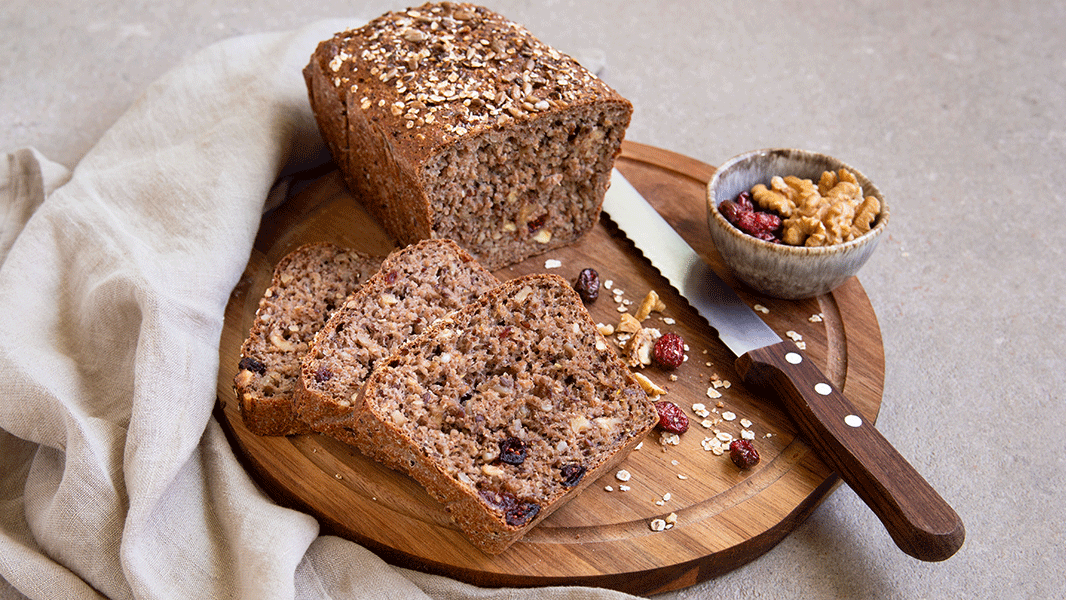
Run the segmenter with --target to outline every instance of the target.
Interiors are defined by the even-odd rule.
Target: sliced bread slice
[[[316,336],[303,361],[296,409],[299,417],[313,429],[349,443],[356,443],[362,432],[355,426],[356,414],[354,401],[366,378],[378,362],[390,356],[402,343],[416,336],[438,319],[480,297],[498,285],[499,281],[452,240],[426,240],[393,252],[384,260],[379,271],[335,313]]]
[[[234,388],[243,423],[251,431],[259,435],[289,435],[309,432],[310,428],[296,418],[293,408],[293,395],[297,388],[303,356],[314,337],[335,309],[343,305],[344,301],[378,270],[383,258],[370,256],[330,243],[312,243],[300,247],[283,257],[275,267],[270,284],[260,300],[248,337],[242,345],[238,372],[234,379]]]
[[[555,275],[538,274],[509,280],[475,302],[436,322],[375,368],[357,399],[360,449],[382,463],[412,476],[442,503],[475,546],[490,554],[500,553],[590,483],[617,465],[656,425],[658,418],[654,405],[592,321],[579,296],[565,280]]]

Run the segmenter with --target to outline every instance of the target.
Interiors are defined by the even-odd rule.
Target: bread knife
[[[621,174],[616,168],[601,208],[660,273],[716,331],[721,341],[738,357],[735,364],[740,377],[755,392],[776,396],[802,435],[826,464],[833,468],[879,518],[897,545],[906,553],[924,561],[942,561],[952,556],[961,546],[966,535],[960,517],[932,487],[859,412],[845,396],[794,343],[784,341],[715,272]]]

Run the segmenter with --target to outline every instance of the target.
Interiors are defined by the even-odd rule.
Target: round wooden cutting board
[[[231,388],[243,342],[274,265],[284,255],[305,242],[327,240],[384,256],[396,245],[351,195],[335,170],[315,179],[281,207],[265,215],[247,269],[229,301],[221,340],[217,414],[237,453],[255,480],[278,502],[319,518],[323,531],[356,541],[397,565],[448,576],[482,586],[591,585],[648,595],[687,586],[739,567],[765,553],[802,522],[838,483],[838,479],[800,438],[774,398],[755,396],[740,383],[730,354],[711,329],[606,218],[579,244],[542,255],[496,273],[502,279],[535,272],[553,272],[573,281],[581,269],[591,267],[612,283],[588,309],[596,322],[618,325],[622,307],[632,314],[650,289],[659,293],[667,310],[652,314],[642,325],[681,334],[688,344],[687,361],[672,373],[651,366],[641,371],[668,392],[663,396],[684,408],[692,424],[675,445],[662,443],[657,430],[620,465],[630,476],[625,482],[612,473],[595,482],[498,557],[485,555],[470,544],[441,507],[411,479],[368,460],[351,447],[321,435],[259,437],[244,429]],[[724,268],[706,232],[705,186],[714,167],[674,153],[627,141],[616,166],[683,236],[784,339],[793,338],[872,423],[876,419],[883,392],[884,356],[878,321],[860,283],[854,278],[830,294],[799,302],[763,298],[739,286]],[[741,435],[750,430],[762,459],[755,469],[740,472],[725,455],[712,452],[710,438]],[[652,530],[656,518],[673,523],[663,531]],[[706,405],[707,417],[697,416],[694,404]]]

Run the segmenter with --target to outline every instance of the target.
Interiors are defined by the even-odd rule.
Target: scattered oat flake
[[[669,432],[662,432],[660,438],[660,444],[664,446],[669,445],[678,445],[680,441],[680,437],[678,434]]]
[[[770,312],[768,308],[763,305],[759,304],[755,304],[753,307],[754,310],[762,313],[767,314]]]
[[[742,418],[740,421],[741,425],[746,428],[750,428],[752,424],[752,421],[746,418]]]
[[[660,532],[665,530],[667,525],[666,520],[659,518],[651,520],[650,527],[652,531]]]
[[[799,350],[805,350],[806,348],[806,342],[804,341],[796,341],[795,344]]]
[[[815,313],[808,318],[808,321],[814,323],[822,322],[823,320],[823,314],[821,313]]]
[[[722,418],[727,421],[732,421],[736,419],[736,414],[731,411],[724,411],[722,414]]]
[[[603,287],[608,290],[611,290],[614,284],[613,280],[609,279],[603,281]]]
[[[613,492],[614,490],[614,489],[611,485],[607,485],[604,489],[608,492]]]
[[[802,335],[795,331],[790,330],[786,332],[786,336],[795,341],[799,341],[803,339]]]
[[[624,469],[620,469],[616,474],[616,479],[623,482],[631,480],[631,473]]]
[[[672,497],[671,493],[668,492],[663,495],[662,499],[665,503],[670,501]]]
[[[623,492],[626,492],[630,491],[631,487],[627,485],[619,485],[619,490]]]
[[[716,423],[710,419],[705,419],[701,422],[701,426],[705,428],[709,428],[713,427]]]
[[[706,396],[713,399],[722,397],[722,394],[715,389],[715,386],[710,386],[707,390]]]
[[[741,432],[741,438],[747,440],[754,440],[755,436],[754,432],[748,429],[743,429]]]
[[[676,323],[675,319],[668,317],[663,317],[662,320],[665,324],[670,325],[672,325]]]
[[[554,259],[549,259],[545,261],[544,268],[547,269],[551,269],[560,268],[562,265],[561,261]]]
[[[731,433],[723,431],[719,431],[715,434],[717,439],[722,442],[730,442],[735,438]]]
[[[679,473],[678,472],[677,477],[678,479],[683,480],[687,480],[689,476]]]

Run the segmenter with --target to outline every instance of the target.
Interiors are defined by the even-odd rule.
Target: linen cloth
[[[313,517],[274,505],[243,472],[212,413],[218,369],[218,348],[226,302],[247,261],[266,200],[280,175],[321,159],[324,149],[311,115],[301,72],[317,42],[358,22],[328,20],[293,31],[232,38],[195,53],[151,85],[71,172],[29,148],[6,153],[0,168],[0,575],[0,593],[35,598],[618,598],[624,595],[602,590],[565,587],[530,590],[483,590],[444,578],[393,568],[353,542],[321,535]]]

